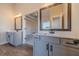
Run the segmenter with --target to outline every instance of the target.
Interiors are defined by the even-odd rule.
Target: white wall
[[[14,19],[14,10],[12,6],[12,4],[6,4],[8,3],[4,4],[0,4],[0,32],[4,32],[11,31],[14,29],[14,21],[13,23]]]
[[[8,4],[6,3],[2,4],[4,3],[1,4],[0,2],[0,44],[2,44],[7,43],[6,36],[6,32],[9,32],[14,30],[14,13],[15,15],[14,10],[13,4]]]
[[[21,13],[23,15],[31,13],[35,11],[36,11],[41,8],[42,5],[45,5],[42,3],[16,3],[16,14]]]

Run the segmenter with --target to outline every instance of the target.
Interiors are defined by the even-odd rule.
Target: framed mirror
[[[71,4],[69,3],[56,3],[54,4],[40,9],[40,30],[46,30],[59,31],[71,31]]]
[[[15,23],[14,21],[15,25],[14,23],[15,26],[15,30],[17,30],[15,31],[22,30],[22,16],[17,17],[15,19]]]

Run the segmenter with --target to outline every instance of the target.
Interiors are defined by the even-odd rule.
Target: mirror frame
[[[52,5],[50,5],[40,9],[40,30],[47,31],[71,31],[71,11],[72,13],[71,7],[72,7],[71,3],[66,3],[68,4],[67,11],[67,16],[68,14],[67,21],[68,19],[67,24],[68,29],[64,29],[63,23],[64,25],[64,20],[62,20],[62,25],[62,29],[42,29],[41,25],[42,26],[41,20],[42,21],[41,17],[42,19],[41,15],[42,15],[41,11],[45,9],[49,8],[53,6],[58,6],[56,5],[65,4],[63,3],[56,3]],[[63,15],[62,19],[65,17]]]
[[[18,16],[20,17],[16,17],[14,20],[14,29],[17,31],[22,30],[22,16]],[[20,28],[17,27],[17,19],[20,18],[19,20],[21,23],[20,24]]]

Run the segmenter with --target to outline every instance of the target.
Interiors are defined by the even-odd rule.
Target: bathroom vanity
[[[62,32],[66,31],[70,32],[71,30],[71,15],[72,7],[71,9],[72,5],[73,4],[67,3],[55,3],[57,4],[50,5],[40,9],[40,22],[39,26],[40,24],[39,32],[41,32],[41,34],[44,32],[42,31],[46,32],[50,32],[48,33],[43,35],[37,35],[33,38],[35,39],[33,47],[33,55],[36,56],[67,56],[68,55],[69,56],[74,55],[72,56],[77,55],[79,55],[79,50],[78,52],[79,49],[78,48],[79,44],[78,46],[79,42],[78,43],[79,40],[78,39],[66,38],[62,37],[64,36],[60,37],[61,36],[58,37],[54,35],[52,35],[51,34],[55,34],[55,31],[64,31]],[[78,44],[75,44],[75,40],[76,42]],[[49,34],[50,34],[51,35],[50,37]]]
[[[79,56],[79,39],[66,38],[58,37],[46,36],[40,35],[33,38],[35,39],[35,40],[33,48],[34,48],[33,51],[33,55],[36,56]]]

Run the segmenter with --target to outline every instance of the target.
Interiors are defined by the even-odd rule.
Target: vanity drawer
[[[73,40],[69,39],[62,39],[61,42],[62,45],[68,45],[69,43],[73,43]]]
[[[41,36],[40,39],[46,41],[48,41],[54,44],[60,44],[60,39],[58,38],[56,38],[48,36]]]

